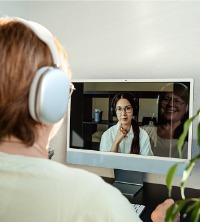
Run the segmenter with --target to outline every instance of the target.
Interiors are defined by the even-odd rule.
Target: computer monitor
[[[134,195],[141,189],[143,182],[143,173],[166,174],[171,166],[176,163],[180,163],[176,174],[181,175],[186,165],[191,157],[191,153],[192,131],[190,127],[188,136],[184,144],[182,158],[180,158],[178,153],[177,142],[183,128],[183,124],[180,124],[175,130],[174,126],[177,119],[181,117],[180,123],[192,116],[193,100],[193,79],[103,79],[80,79],[72,81],[76,89],[70,100],[69,105],[67,127],[67,162],[73,164],[107,168],[111,168],[115,170],[115,181],[114,185],[127,195]],[[133,118],[139,127],[140,131],[144,130],[148,135],[149,141],[153,155],[149,154],[136,154],[128,152],[111,152],[111,146],[106,143],[100,148],[103,133],[118,123],[115,107],[113,107],[113,99],[117,94],[122,92],[133,95],[136,106]]]

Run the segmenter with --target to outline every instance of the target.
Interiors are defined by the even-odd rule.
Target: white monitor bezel
[[[168,157],[150,156],[145,156],[133,154],[129,155],[127,154],[107,152],[101,152],[93,150],[77,149],[70,147],[70,121],[67,121],[67,146],[66,159],[67,163],[79,165],[84,165],[94,167],[100,167],[114,169],[130,170],[135,171],[147,173],[166,174],[171,166],[177,163],[180,163],[177,170],[176,175],[182,175],[182,173],[191,158],[192,133],[192,124],[189,129],[188,140],[188,159],[172,158]],[[76,83],[87,82],[190,82],[190,87],[189,110],[189,117],[193,116],[193,88],[194,86],[193,79],[189,78],[182,79],[114,79],[75,79],[71,81]],[[67,120],[70,120],[70,105],[71,100],[69,100]],[[134,159],[134,165],[133,162],[133,157]]]

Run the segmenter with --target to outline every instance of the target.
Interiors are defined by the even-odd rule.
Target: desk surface
[[[142,204],[146,206],[145,210],[144,211],[141,215],[141,219],[145,222],[150,222],[151,220],[151,214],[158,204],[162,203],[164,200],[168,198],[168,190],[166,186],[166,185],[157,184],[149,183],[144,183],[142,188],[132,199],[128,198],[131,203]],[[185,189],[185,194],[186,198],[200,197],[200,190],[188,188]],[[172,198],[175,200],[179,200],[181,199],[180,188],[178,187],[173,187],[172,192]],[[115,180],[112,178],[103,178],[105,181],[112,184]],[[185,222],[189,220],[185,219],[181,218],[181,222]]]

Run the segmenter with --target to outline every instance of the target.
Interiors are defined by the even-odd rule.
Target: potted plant
[[[188,178],[195,165],[196,161],[200,159],[200,149],[199,153],[191,159],[190,160],[188,164],[184,170],[180,185],[181,195],[182,199],[178,201],[175,201],[175,202],[168,210],[166,215],[165,222],[172,222],[175,220],[176,216],[180,211],[184,210],[184,215],[182,216],[186,217],[189,213],[190,215],[190,221],[195,222],[199,222],[200,220],[200,197],[198,198],[185,198],[184,192],[185,188],[185,185]],[[200,110],[198,110],[196,114],[190,118],[185,121],[184,126],[183,132],[180,137],[178,141],[178,147],[180,158],[181,156],[181,150],[186,137],[187,137],[188,131],[191,124],[195,119],[199,118],[198,120],[197,129],[197,143],[199,148],[200,148]],[[169,197],[171,196],[172,186],[172,182],[177,168],[179,163],[174,165],[173,165],[168,172],[167,176],[166,177],[166,184],[168,188]]]

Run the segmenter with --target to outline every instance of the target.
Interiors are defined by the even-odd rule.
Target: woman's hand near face
[[[126,128],[127,127],[125,127],[121,124],[118,130],[117,129],[117,133],[114,142],[113,140],[113,144],[112,147],[111,152],[118,152],[118,147],[119,143],[123,140],[123,138],[127,137],[128,130],[127,132]]]

